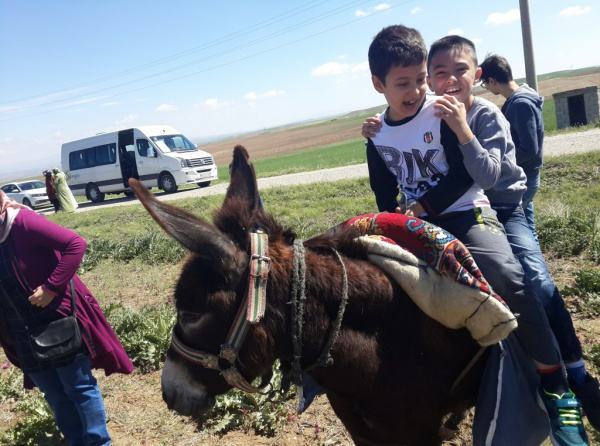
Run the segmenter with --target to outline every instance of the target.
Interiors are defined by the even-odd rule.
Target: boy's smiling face
[[[427,80],[430,87],[434,91],[436,95],[450,95],[455,97],[469,108],[472,103],[472,89],[474,85],[479,79],[481,75],[481,68],[476,66],[473,55],[469,49],[465,48],[460,48],[447,51],[439,51],[434,54],[429,63],[429,75]]]
[[[388,116],[391,120],[396,121],[410,117],[416,114],[424,99],[427,89],[427,68],[426,63],[424,60],[421,64],[406,66],[393,66],[388,72],[383,83],[377,76],[372,76],[373,85],[376,90],[384,95],[389,106]]]

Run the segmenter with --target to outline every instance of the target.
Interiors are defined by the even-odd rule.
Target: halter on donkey
[[[356,235],[352,230],[302,243],[261,209],[254,172],[245,149],[239,146],[234,149],[230,185],[222,208],[217,211],[213,225],[186,212],[158,201],[134,180],[130,184],[146,208],[163,229],[191,251],[175,290],[177,321],[162,377],[163,396],[170,408],[184,414],[200,414],[211,406],[215,396],[235,387],[248,391],[258,390],[250,384],[254,378],[268,374],[275,359],[307,371],[324,388],[333,408],[357,444],[372,445],[386,444],[433,445],[438,443],[438,431],[444,414],[473,405],[482,365],[478,363],[453,392],[449,390],[479,348],[464,330],[449,330],[424,315],[389,277],[368,261],[364,247],[352,240]],[[248,286],[253,268],[260,281],[267,282],[264,310],[253,312],[252,321],[247,320]],[[251,233],[257,229],[264,231],[259,240],[268,240],[268,250],[252,252]],[[268,278],[256,271],[267,265],[269,270]],[[297,305],[289,305],[294,296]]]

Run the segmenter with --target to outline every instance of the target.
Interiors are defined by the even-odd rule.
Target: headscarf
[[[3,243],[9,234],[13,222],[20,209],[25,208],[29,209],[28,207],[15,201],[7,196],[4,191],[0,190],[0,243]]]

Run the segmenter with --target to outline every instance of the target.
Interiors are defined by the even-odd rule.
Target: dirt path
[[[339,167],[315,171],[304,172],[258,179],[259,190],[275,187],[306,184],[364,177],[368,176],[367,163],[356,165]],[[575,132],[547,137],[544,144],[544,150],[547,157],[565,154],[569,154],[600,150],[600,129],[594,129],[583,132]],[[224,194],[229,183],[222,183],[211,187],[187,190],[172,194],[158,193],[156,197],[165,201],[196,197]],[[138,199],[122,198],[107,201],[101,204],[94,204],[90,202],[82,203],[76,212],[84,212],[104,207],[129,205],[138,203]]]

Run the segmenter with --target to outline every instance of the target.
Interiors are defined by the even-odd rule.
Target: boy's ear
[[[475,74],[474,81],[474,83],[480,82],[479,81],[483,72],[482,68],[481,67],[477,67]]]
[[[427,75],[426,79],[428,86],[431,91],[435,91],[434,90],[432,83],[431,76]]]
[[[383,83],[376,75],[372,75],[372,82],[374,87],[376,91],[383,94],[385,90],[384,84]]]

